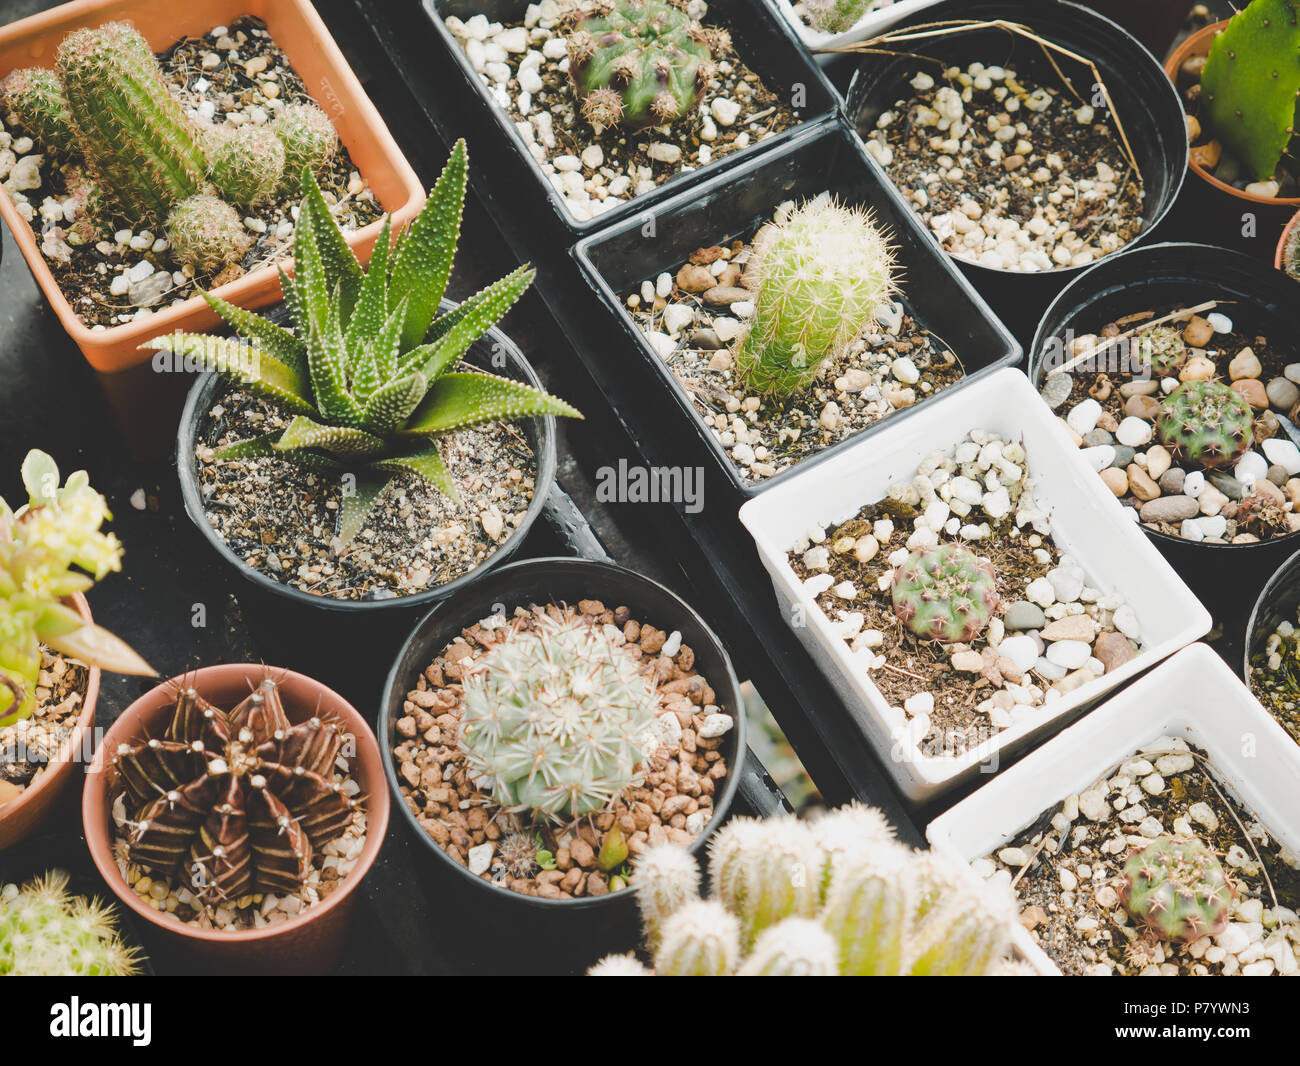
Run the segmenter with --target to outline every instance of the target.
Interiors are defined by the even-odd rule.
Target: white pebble
[[[1143,419],[1133,416],[1128,416],[1121,421],[1116,432],[1116,439],[1123,445],[1135,448],[1145,445],[1152,439],[1153,431],[1152,424]]]
[[[1075,432],[1083,436],[1095,429],[1102,412],[1101,404],[1093,398],[1089,398],[1076,405],[1067,416],[1066,421]]]

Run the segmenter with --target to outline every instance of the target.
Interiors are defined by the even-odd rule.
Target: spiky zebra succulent
[[[700,900],[694,860],[682,849],[668,844],[646,850],[634,866],[634,882],[656,975],[961,975],[1003,973],[1016,913],[1011,892],[976,880],[966,868],[932,852],[917,853],[893,841],[884,822],[869,809],[853,806],[827,816],[820,827],[786,817],[762,821],[734,818],[713,839],[710,864],[714,898]],[[645,974],[633,956],[610,956],[588,971],[591,975]]]
[[[0,886],[0,976],[135,976],[141,969],[137,950],[124,944],[112,909],[98,900],[74,895],[68,891],[69,877],[65,871],[53,870],[20,886]]]
[[[73,472],[61,486],[58,466],[48,454],[32,449],[22,463],[21,476],[29,501],[15,512],[0,498],[0,728],[32,715],[41,662],[41,645],[115,672],[153,676],[154,672],[130,647],[102,627],[88,622],[63,600],[87,589],[107,574],[120,569],[122,548],[116,537],[99,529],[110,516],[105,498],[90,487],[86,471]]]
[[[570,75],[581,100],[581,112],[598,134],[608,127],[620,127],[629,131],[671,122],[696,108],[713,74],[712,45],[720,42],[723,31],[705,29],[675,3],[664,0],[589,0],[570,14],[571,31],[567,39]]]
[[[762,393],[787,395],[808,387],[824,364],[870,327],[878,307],[894,291],[892,251],[867,209],[846,207],[824,194],[794,209],[780,211],[775,221],[761,228],[753,243],[751,263],[747,270],[757,281],[756,309],[749,332],[742,338],[735,356],[737,371],[749,388]]]
[[[1130,915],[1161,939],[1189,942],[1221,932],[1226,922],[1227,909],[1235,892],[1214,853],[1201,841],[1166,834],[1155,838],[1132,854],[1126,862],[1119,884],[1120,896]]]
[[[268,677],[228,713],[210,703],[193,686],[179,684],[174,708],[162,737],[120,746],[110,759],[125,800],[129,826],[128,861],[152,873],[180,881],[209,907],[232,902],[254,892],[297,893],[308,877],[315,852],[340,835],[352,821],[361,799],[348,796],[334,779],[335,763],[346,739],[338,724],[313,716],[294,725],[286,712],[275,681]]]
[[[1250,448],[1254,431],[1254,413],[1249,401],[1240,393],[1219,382],[1207,381],[1189,381],[1179,386],[1161,402],[1156,424],[1161,441],[1184,458],[1207,469],[1231,465]]]
[[[528,812],[542,821],[563,822],[600,810],[642,779],[643,764],[650,752],[650,734],[659,700],[650,682],[640,672],[638,662],[597,628],[578,618],[562,622],[543,616],[532,630],[516,629],[473,663],[464,676],[463,708],[458,742],[475,777],[486,775],[494,801],[510,812]]]
[[[947,643],[971,641],[982,632],[999,604],[995,571],[991,563],[958,544],[941,544],[935,547],[916,549],[894,570],[891,596],[896,616],[919,638]]]
[[[417,474],[456,501],[457,488],[440,454],[437,438],[464,428],[522,416],[552,415],[582,417],[572,406],[525,384],[492,374],[455,368],[466,350],[512,306],[532,282],[534,270],[522,266],[440,317],[437,312],[448,281],[457,243],[467,179],[467,152],[460,140],[419,214],[393,245],[389,218],[383,223],[368,270],[363,268],[341,234],[310,171],[303,172],[304,193],[295,230],[295,278],[279,275],[294,329],[287,329],[205,292],[207,303],[246,340],[181,332],[152,339],[144,346],[180,354],[274,404],[293,417],[287,428],[218,449],[217,459],[276,456],[320,471],[352,476],[340,502],[338,538],[344,546],[356,536],[381,493],[397,473]]]

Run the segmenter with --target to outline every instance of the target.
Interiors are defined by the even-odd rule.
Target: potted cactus
[[[302,603],[329,598],[370,603],[443,595],[444,587],[516,545],[542,504],[552,466],[549,417],[579,415],[571,406],[541,391],[523,359],[498,341],[486,355],[489,368],[504,368],[515,376],[484,372],[479,355],[466,364],[466,353],[529,286],[534,272],[523,267],[438,316],[454,255],[469,168],[465,144],[459,141],[421,212],[390,248],[390,223],[385,221],[368,273],[349,250],[314,179],[304,171],[304,196],[297,220],[297,274],[282,279],[292,331],[207,293],[212,308],[240,334],[240,339],[179,332],[156,338],[147,345],[218,376],[195,383],[181,430],[179,462],[188,512],[225,559],[265,590],[290,590]],[[268,502],[263,479],[269,475],[277,486]]]
[[[105,575],[120,568],[121,544],[99,528],[109,516],[105,499],[90,487],[84,471],[75,472],[61,485],[57,465],[48,454],[34,449],[25,459],[20,472],[29,502],[15,511],[0,499],[0,851],[29,836],[49,814],[56,799],[73,780],[75,766],[90,754],[100,668],[131,674],[153,675],[154,670],[120,639],[93,623],[83,593]]]
[[[583,560],[547,559],[501,567],[441,603],[416,627],[392,671],[379,724],[389,782],[432,886],[474,923],[476,946],[492,968],[530,965],[517,949],[522,936],[534,947],[543,973],[587,965],[591,942],[613,948],[628,942],[635,928],[633,859],[659,842],[697,850],[726,817],[735,794],[744,746],[739,696],[726,654],[703,622],[672,593],[628,570]]]
[[[150,334],[217,321],[197,295],[198,285],[218,286],[223,296],[252,307],[279,296],[274,262],[291,253],[292,208],[301,172],[309,168],[325,183],[351,246],[364,258],[378,234],[384,204],[403,222],[414,214],[420,199],[419,185],[310,5],[302,0],[264,0],[248,10],[218,1],[179,11],[139,0],[134,5],[97,1],[64,5],[0,29],[1,106],[15,155],[0,208],[38,281],[65,327],[97,370],[122,371],[150,358],[137,347]],[[306,90],[312,83],[331,86],[328,117]],[[31,56],[51,55],[52,67],[30,67]],[[128,21],[139,10],[138,28]]]
[[[696,859],[668,844],[647,851],[636,863],[636,896],[644,928],[644,949],[657,976],[978,976],[1016,972],[1009,956],[1014,916],[1013,899],[1004,886],[982,886],[960,864],[940,854],[915,852],[894,840],[892,829],[878,811],[855,803],[826,814],[809,824],[790,817],[733,820],[714,837],[707,866],[713,896],[701,899]],[[587,971],[592,976],[651,975],[636,955],[607,955]]]

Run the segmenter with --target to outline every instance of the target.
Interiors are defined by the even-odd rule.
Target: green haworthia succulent
[[[1226,922],[1227,909],[1235,892],[1213,852],[1198,840],[1162,834],[1131,855],[1125,865],[1120,884],[1120,895],[1130,915],[1162,939],[1189,942],[1221,932]]]
[[[63,599],[86,590],[109,573],[120,569],[122,549],[116,537],[99,529],[110,516],[105,498],[90,487],[86,471],[76,471],[60,486],[58,466],[48,454],[35,449],[28,454],[20,471],[29,502],[15,511],[0,499],[0,728],[32,715],[41,661],[40,645],[115,672],[151,676],[156,672],[115,635],[86,620]]]
[[[1213,39],[1200,82],[1203,123],[1246,168],[1255,180],[1270,179],[1296,131],[1297,99],[1300,95],[1300,4],[1295,0],[1253,0],[1231,18],[1227,27]]]
[[[720,31],[705,29],[669,0],[594,0],[578,8],[571,18],[573,28],[567,39],[569,72],[580,97],[582,114],[598,133],[614,125],[629,130],[670,123],[697,107],[713,73],[711,42],[718,43]]]
[[[894,571],[891,596],[896,616],[919,638],[947,643],[968,642],[980,634],[991,619],[999,603],[995,572],[991,563],[958,544],[942,544],[932,548],[917,549]]]
[[[113,911],[98,901],[76,896],[68,892],[68,874],[53,870],[13,891],[17,885],[0,892],[0,976],[132,976],[140,973],[139,953],[122,942]]]
[[[582,416],[567,403],[522,383],[491,374],[454,369],[464,352],[514,304],[532,282],[534,271],[523,266],[440,317],[436,314],[449,278],[459,232],[467,179],[467,152],[461,140],[418,215],[394,245],[386,219],[366,271],[346,243],[310,170],[303,170],[304,193],[295,230],[295,278],[280,274],[292,331],[206,293],[205,299],[245,340],[182,332],[153,339],[144,346],[184,356],[278,406],[293,417],[286,429],[224,447],[218,459],[275,456],[320,470],[354,475],[341,499],[338,536],[345,546],[355,537],[379,496],[397,473],[416,474],[455,500],[459,496],[437,445],[438,438],[455,430],[522,416]]]
[[[893,257],[885,238],[866,209],[844,207],[828,196],[820,196],[793,210],[784,210],[755,236],[749,270],[758,282],[752,326],[736,350],[736,371],[749,388],[762,393],[787,395],[808,387],[824,364],[870,327],[879,305],[894,292]]]
[[[1156,424],[1161,441],[1186,459],[1207,468],[1214,468],[1232,464],[1248,450],[1253,439],[1253,410],[1248,400],[1240,393],[1216,381],[1190,381],[1179,386],[1161,402]]]
[[[659,704],[654,688],[639,671],[639,663],[596,628],[577,618],[562,623],[545,617],[535,630],[513,632],[476,661],[465,677],[459,746],[475,776],[486,775],[494,800],[506,810],[531,812],[534,817],[559,822],[598,812],[641,779],[643,765],[650,752],[648,737]]]
[[[715,838],[709,865],[714,897],[698,899],[698,873],[685,850],[670,844],[649,848],[637,859],[633,876],[657,975],[981,975],[1007,972],[1006,958],[1015,921],[1015,905],[1010,890],[979,881],[961,865],[932,852],[918,853],[895,842],[879,813],[855,805],[833,813],[812,826],[788,816],[769,820],[733,819]],[[645,975],[646,969],[632,956],[609,956],[588,971],[592,975]],[[822,891],[823,871],[831,871]]]

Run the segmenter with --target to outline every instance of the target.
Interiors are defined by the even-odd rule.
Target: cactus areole
[[[699,103],[713,74],[712,52],[708,42],[717,31],[708,31],[667,0],[598,0],[579,9],[574,18],[574,28],[568,38],[569,71],[581,101],[581,113],[599,134],[607,127],[619,127],[630,131],[669,123],[693,110]]]
[[[1227,909],[1235,892],[1213,852],[1200,841],[1165,835],[1156,838],[1128,858],[1119,887],[1121,898],[1132,917],[1162,939],[1190,942],[1221,932],[1225,926]]]
[[[918,637],[948,643],[969,641],[981,634],[1000,602],[993,565],[960,545],[944,544],[936,547],[915,550],[894,572],[892,594],[895,615]]]
[[[1161,441],[1187,459],[1209,468],[1226,466],[1236,461],[1248,450],[1253,439],[1254,417],[1249,401],[1241,394],[1220,383],[1208,381],[1191,381],[1179,386],[1162,401],[1157,421],[1157,428]]]

